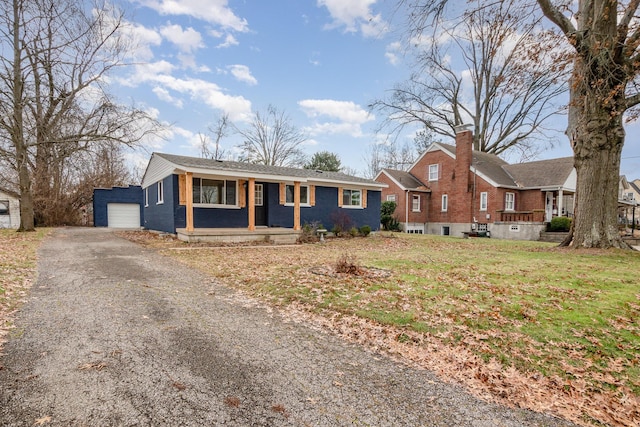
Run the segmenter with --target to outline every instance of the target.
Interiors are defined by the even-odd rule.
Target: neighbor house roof
[[[326,183],[348,185],[354,185],[379,188],[383,188],[387,185],[368,179],[353,176],[338,172],[333,172],[256,164],[241,162],[200,158],[161,153],[153,153],[142,181],[143,189],[173,173],[193,172],[199,174],[213,174],[237,177],[262,179],[266,181],[273,180],[288,180],[292,181]]]
[[[427,192],[430,191],[423,183],[409,172],[391,169],[383,169],[378,175],[378,176],[383,173],[387,175],[391,179],[403,190],[419,191],[423,191]]]
[[[562,186],[567,180],[574,169],[572,157],[544,160],[508,165],[503,168],[513,177],[514,182],[520,187],[528,188],[549,187]]]
[[[473,151],[471,170],[484,179],[498,187],[541,189],[559,187],[571,190],[572,181],[571,177],[574,170],[572,157],[544,160],[515,164],[510,164],[494,154],[477,151]],[[433,144],[426,152],[442,150],[455,159],[456,155],[456,146],[439,142]],[[419,163],[417,160],[412,167]],[[414,175],[410,176],[417,180]]]

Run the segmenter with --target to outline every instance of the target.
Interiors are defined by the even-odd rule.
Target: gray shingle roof
[[[384,169],[385,174],[386,173],[399,183],[406,189],[411,190],[427,190],[423,183],[411,174],[408,172],[398,170],[390,169]]]
[[[155,152],[153,155],[160,157],[180,167],[187,169],[197,168],[198,169],[205,169],[213,171],[222,171],[245,172],[249,174],[270,175],[295,178],[304,178],[319,181],[335,181],[347,183],[362,184],[381,186],[378,182],[337,172],[318,171],[314,170],[256,164],[241,162],[200,158],[161,153]]]
[[[527,188],[530,187],[550,187],[563,185],[566,181],[573,169],[573,157],[565,157],[563,158],[552,159],[509,165],[504,167],[507,172],[511,175],[518,186]]]
[[[539,188],[556,186],[560,186],[565,183],[573,169],[573,158],[569,157],[516,164],[510,164],[493,154],[475,151],[473,151],[473,164],[477,169],[478,173],[484,175],[500,186],[513,186],[527,188]],[[439,143],[437,144],[455,156],[456,149],[454,145]]]

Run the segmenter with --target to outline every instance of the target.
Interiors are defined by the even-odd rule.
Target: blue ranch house
[[[294,241],[305,223],[319,223],[329,230],[337,224],[350,227],[370,226],[372,230],[378,230],[380,222],[381,190],[387,186],[378,182],[341,173],[282,167],[190,157],[153,152],[142,181],[143,201],[143,224],[146,229],[174,233],[183,241],[238,241],[263,240],[281,243]]]

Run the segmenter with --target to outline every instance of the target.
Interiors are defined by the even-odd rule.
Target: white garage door
[[[107,203],[108,227],[111,228],[140,228],[140,204],[112,203]]]

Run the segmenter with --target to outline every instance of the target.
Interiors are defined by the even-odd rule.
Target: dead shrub
[[[362,272],[362,268],[358,265],[355,257],[344,252],[337,261],[335,269],[337,273],[352,275],[360,275]]]

